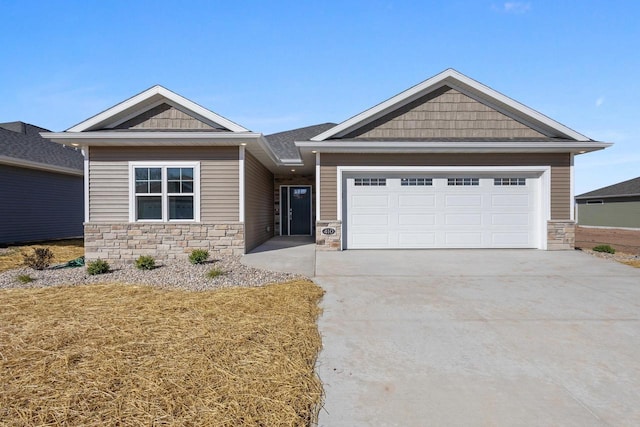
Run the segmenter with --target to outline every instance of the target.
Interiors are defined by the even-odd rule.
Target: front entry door
[[[312,235],[311,186],[281,186],[280,190],[281,204],[281,235]]]

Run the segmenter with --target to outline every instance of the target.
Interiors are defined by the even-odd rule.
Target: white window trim
[[[538,203],[539,208],[537,217],[538,227],[538,249],[547,250],[547,223],[551,217],[550,195],[551,191],[551,166],[473,166],[469,167],[465,166],[381,166],[374,167],[370,166],[338,166],[336,171],[337,185],[337,221],[343,221],[343,206],[346,205],[342,198],[346,195],[346,179],[348,175],[356,173],[397,173],[401,174],[416,173],[434,173],[446,178],[446,174],[475,173],[481,174],[480,178],[491,177],[493,173],[517,174],[528,173],[539,174]],[[346,243],[346,233],[343,233],[340,251],[345,249]]]
[[[129,222],[136,223],[196,223],[200,222],[200,162],[168,161],[133,161],[128,162],[129,170]],[[153,167],[162,168],[162,219],[158,220],[136,220],[135,167]],[[166,168],[193,168],[194,172],[194,189],[193,193],[194,201],[194,219],[183,220],[183,219],[168,220],[168,198],[166,172]]]

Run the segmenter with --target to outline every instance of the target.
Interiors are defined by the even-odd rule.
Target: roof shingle
[[[11,158],[48,165],[74,169],[79,171],[83,171],[83,158],[82,154],[79,150],[61,145],[53,142],[40,136],[40,132],[49,132],[49,130],[23,122],[18,121],[16,122],[0,123],[0,156],[5,156]]]
[[[597,197],[608,197],[623,196],[640,195],[640,177],[632,179],[598,189],[576,196],[576,199],[583,199]]]
[[[324,124],[319,124],[276,133],[270,135],[266,135],[265,138],[279,159],[299,159],[299,151],[293,142],[307,140],[337,125],[333,123],[322,123]]]

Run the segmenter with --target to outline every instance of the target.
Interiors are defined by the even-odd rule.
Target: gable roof
[[[630,196],[636,196],[640,195],[640,177],[632,179],[608,186],[604,187],[576,196],[575,199],[584,199],[597,197],[600,198]]]
[[[295,141],[300,140],[306,140],[337,125],[334,123],[323,123],[271,134],[264,136],[271,148],[281,161],[292,160],[300,160],[300,153],[295,145]]]
[[[65,132],[82,132],[102,130],[111,130],[122,124],[163,104],[167,104],[181,111],[186,114],[199,120],[218,130],[225,130],[231,132],[249,132],[249,130],[199,105],[159,85],[156,85],[70,128]]]
[[[24,167],[81,175],[83,174],[83,156],[81,152],[73,148],[57,144],[40,136],[40,132],[45,132],[49,130],[26,123],[18,121],[16,122],[0,123],[0,163]]]
[[[591,139],[512,99],[474,80],[455,70],[450,68],[367,110],[310,139],[317,142],[342,137],[396,110],[445,86],[449,87],[516,120],[550,138],[558,138],[584,142],[591,141]]]

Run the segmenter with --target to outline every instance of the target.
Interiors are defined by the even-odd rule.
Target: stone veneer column
[[[84,223],[85,256],[88,261],[97,259],[129,261],[137,259],[141,255],[149,255],[158,260],[163,260],[179,258],[186,258],[193,249],[205,249],[214,255],[244,255],[244,224],[240,223],[210,224],[144,223]]]
[[[337,251],[341,250],[341,221],[320,221],[316,222],[316,250],[320,250]],[[335,230],[335,234],[322,234],[323,229],[331,229]]]
[[[570,250],[574,249],[575,243],[575,222],[568,220],[551,220],[547,222],[547,250]]]

